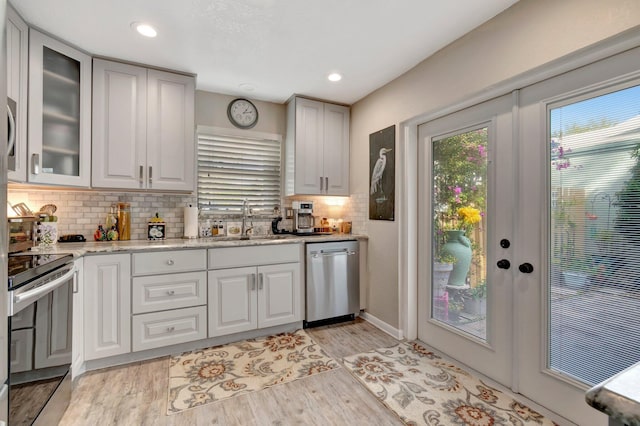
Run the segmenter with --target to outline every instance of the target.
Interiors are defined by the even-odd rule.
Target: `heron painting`
[[[370,175],[369,198],[369,218],[375,220],[394,220],[395,182],[395,126],[391,126],[387,128],[371,134],[370,137]]]

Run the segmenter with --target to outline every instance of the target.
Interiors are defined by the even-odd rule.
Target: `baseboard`
[[[369,322],[376,327],[382,331],[388,334],[398,340],[404,340],[403,332],[400,330],[391,326],[385,322],[370,314],[362,310],[359,316]]]

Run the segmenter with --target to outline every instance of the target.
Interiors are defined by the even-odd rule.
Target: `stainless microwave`
[[[8,170],[12,171],[16,171],[16,129],[16,118],[17,106],[15,101],[11,98],[7,98],[7,105],[8,127],[8,154],[7,156]]]

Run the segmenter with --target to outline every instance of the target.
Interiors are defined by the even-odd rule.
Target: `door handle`
[[[256,290],[256,274],[251,274],[251,290],[254,291]]]
[[[509,269],[511,265],[510,266],[510,261],[506,259],[502,259],[497,262],[497,267],[501,269]]]
[[[40,171],[39,158],[39,154],[35,153],[33,154],[32,155],[32,164],[31,162],[32,170],[32,174],[34,175],[38,175]]]
[[[149,187],[153,186],[152,185],[152,166],[149,166],[148,171],[148,175]]]
[[[523,273],[532,273],[534,269],[533,265],[529,263],[524,263],[518,266],[519,271]]]
[[[320,192],[323,192],[324,188],[323,190],[323,177],[320,177]]]
[[[258,288],[260,290],[264,289],[263,288],[264,275],[263,273],[259,273],[258,276],[258,283],[259,281]]]
[[[143,169],[144,169],[143,165],[140,165],[139,168],[139,180],[140,186],[142,189],[143,185]]]
[[[328,187],[329,189],[328,181],[328,177],[325,177],[325,192],[328,193]]]

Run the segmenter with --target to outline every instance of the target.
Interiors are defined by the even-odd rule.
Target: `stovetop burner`
[[[9,291],[46,274],[72,261],[73,257],[71,254],[47,254],[37,253],[32,254],[21,253],[17,254],[10,254],[8,257],[8,285]]]

